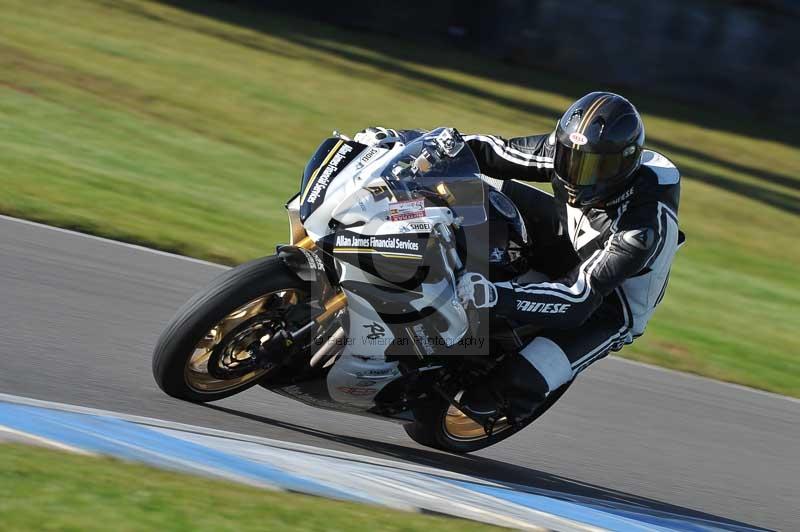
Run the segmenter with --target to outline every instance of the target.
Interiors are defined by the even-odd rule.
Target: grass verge
[[[21,445],[2,444],[0,448],[0,522],[5,532],[34,530],[117,531],[155,530],[172,531],[307,531],[349,531],[357,529],[380,531],[463,531],[500,529],[468,521],[390,510],[384,508],[335,501],[302,495],[268,491],[237,484],[176,473],[102,457],[89,457]]]
[[[389,38],[358,34],[298,19],[248,11],[234,5],[207,1],[159,3],[131,0],[67,0],[55,3],[0,0],[0,212],[231,264],[266,253],[287,233],[282,204],[298,187],[298,176],[312,150],[334,127],[349,133],[371,123],[399,127],[457,126],[460,130],[511,135],[549,131],[568,102],[595,86],[534,71],[512,69],[444,48],[415,46]],[[631,94],[645,114],[649,143],[675,160],[685,176],[680,218],[689,240],[676,261],[668,294],[644,338],[622,352],[623,356],[800,397],[800,245],[800,152],[792,146],[797,129],[770,130],[769,121],[754,121]]]

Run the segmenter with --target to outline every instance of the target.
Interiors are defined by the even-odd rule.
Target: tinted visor
[[[554,169],[557,176],[572,186],[590,186],[600,183],[609,183],[625,176],[630,165],[630,157],[626,160],[621,153],[601,154],[572,149],[559,144],[557,148],[554,163]]]

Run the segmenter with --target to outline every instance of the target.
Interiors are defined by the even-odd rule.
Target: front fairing
[[[484,188],[478,164],[472,152],[454,129],[438,128],[414,140],[392,157],[383,168],[380,175],[387,185],[396,204],[390,211],[390,218],[410,217],[415,205],[406,203],[424,201],[427,205],[449,208],[453,212],[457,225],[468,226],[481,224],[488,220],[484,202]]]
[[[296,210],[308,236],[331,262],[338,282],[347,298],[346,343],[337,362],[325,374],[325,389],[321,397],[330,397],[334,403],[369,410],[379,407],[374,400],[386,384],[400,377],[395,356],[411,355],[423,360],[436,349],[448,350],[467,334],[469,321],[455,294],[455,272],[461,268],[454,246],[454,228],[469,226],[478,228],[487,220],[483,183],[473,154],[454,130],[437,129],[406,144],[398,142],[391,147],[369,147],[343,139],[326,139],[305,170]],[[435,337],[436,346],[425,343]]]
[[[445,208],[452,212],[454,221],[460,225],[477,225],[485,222],[487,218],[479,167],[470,149],[461,142],[461,148],[451,155],[445,155],[424,170],[414,166],[423,154],[433,151],[443,136],[455,130],[439,128],[414,140],[407,145],[398,142],[390,149],[376,146],[370,147],[351,141],[334,138],[325,140],[305,168],[299,199],[299,214],[309,236],[315,241],[331,233],[334,226],[379,221],[407,221],[425,217],[426,208]]]

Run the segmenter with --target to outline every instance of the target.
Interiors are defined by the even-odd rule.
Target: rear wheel
[[[288,321],[289,309],[309,298],[309,283],[300,280],[288,270],[282,260],[277,257],[266,257],[250,262],[227,271],[215,279],[210,285],[187,302],[177,313],[159,339],[154,352],[152,366],[155,379],[161,389],[171,396],[192,401],[203,402],[218,400],[240,392],[254,385],[276,367],[284,352],[283,331],[294,326]]]
[[[504,440],[522,430],[541,416],[565,393],[569,383],[549,396],[525,422],[513,426],[504,418],[498,420],[489,436],[483,427],[442,398],[434,405],[416,412],[417,421],[404,426],[408,435],[419,444],[459,454],[473,452],[490,446]],[[460,399],[460,394],[455,398]]]

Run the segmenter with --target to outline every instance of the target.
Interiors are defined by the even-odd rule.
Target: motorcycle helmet
[[[582,208],[591,207],[600,207],[627,188],[641,164],[641,157],[645,135],[644,125],[636,108],[624,97],[608,92],[592,92],[573,103],[559,121],[554,135],[555,147],[553,185],[555,192],[573,206]]]

